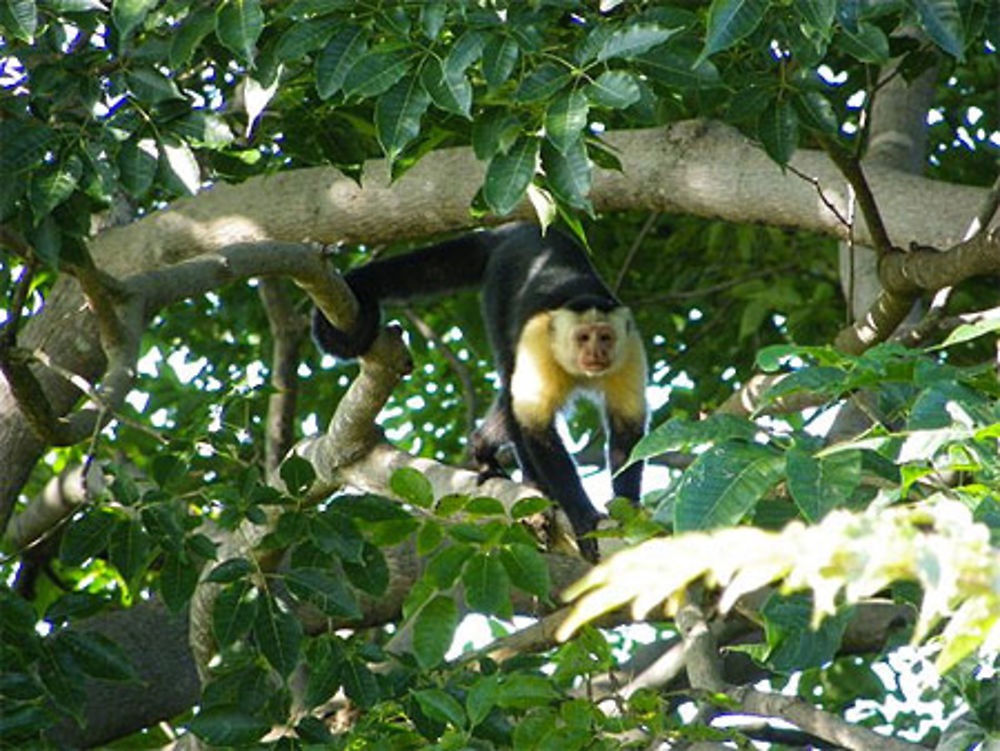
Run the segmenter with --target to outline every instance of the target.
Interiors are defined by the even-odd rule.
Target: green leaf
[[[158,71],[151,68],[138,68],[127,72],[126,81],[133,96],[139,101],[149,104],[155,104],[170,100],[183,100],[184,96],[173,81]]]
[[[491,516],[506,517],[506,509],[500,501],[491,497],[482,496],[470,499],[463,510],[470,516],[481,517]]]
[[[797,147],[798,143],[798,120],[794,106],[786,101],[777,101],[763,111],[758,119],[757,127],[758,135],[768,155],[776,162],[781,165],[787,164]]]
[[[523,102],[533,102],[551,98],[569,82],[571,77],[569,70],[562,66],[551,63],[545,63],[534,71],[526,78],[522,82],[515,95],[517,99]]]
[[[440,689],[427,689],[413,692],[414,695],[422,710],[429,718],[445,724],[450,724],[459,729],[467,727],[467,721],[463,707],[453,696]]]
[[[613,70],[604,72],[587,88],[586,92],[590,102],[597,106],[619,109],[628,107],[640,99],[640,91],[638,82],[634,74],[626,71]]]
[[[273,54],[279,61],[298,60],[326,45],[328,41],[337,29],[342,26],[341,18],[323,18],[301,21],[288,28],[282,35],[278,41]]]
[[[588,197],[591,187],[592,171],[585,142],[581,137],[562,153],[546,142],[542,148],[542,160],[547,184],[558,198],[567,205],[592,213],[593,209]]]
[[[112,531],[117,519],[113,514],[97,509],[92,509],[79,519],[68,525],[61,542],[60,559],[65,565],[73,567],[82,565],[86,560],[103,552],[107,547]]]
[[[352,619],[360,618],[362,614],[355,598],[342,579],[336,578],[321,568],[296,568],[286,574],[286,582],[290,591],[301,599],[313,604],[327,615]]]
[[[361,561],[357,563],[346,561],[342,562],[343,569],[354,586],[374,597],[378,597],[384,594],[389,585],[390,575],[388,564],[380,548],[376,545],[366,542],[363,547]]]
[[[466,712],[472,727],[478,726],[486,717],[497,703],[499,698],[499,678],[497,674],[480,676],[466,696]]]
[[[314,707],[326,701],[335,694],[342,684],[341,676],[345,660],[344,650],[335,636],[327,635],[320,637],[307,647],[307,660],[310,668],[305,700],[307,707]]]
[[[771,403],[783,397],[796,393],[805,392],[818,395],[837,396],[850,386],[848,373],[839,368],[827,366],[812,366],[788,374],[766,391],[764,397],[767,403]]]
[[[112,7],[112,21],[122,40],[126,40],[136,28],[142,24],[151,9],[156,6],[158,0],[114,0]]]
[[[261,598],[253,624],[253,634],[258,645],[271,666],[285,679],[290,674],[298,661],[303,634],[301,625],[297,617],[287,610],[279,601],[272,597],[266,596]]]
[[[943,50],[959,60],[963,60],[966,43],[960,8],[957,0],[911,0],[917,12],[921,25],[931,39]]]
[[[83,172],[83,165],[80,159],[74,155],[67,159],[60,165],[46,165],[32,174],[28,196],[36,221],[47,215],[57,206],[67,200],[76,188]]]
[[[464,73],[468,67],[482,56],[485,39],[482,33],[474,30],[463,33],[456,41],[444,62],[444,66],[447,73],[453,75],[459,75]]]
[[[133,197],[140,198],[146,194],[153,184],[157,171],[159,155],[156,143],[153,139],[133,137],[123,144],[116,161],[119,169],[119,177],[121,184]]]
[[[839,126],[836,115],[828,99],[822,94],[818,92],[804,92],[796,95],[793,102],[800,123],[813,130],[832,135],[837,133]]]
[[[487,169],[483,189],[483,195],[487,203],[494,212],[501,216],[508,214],[521,202],[528,185],[534,176],[538,158],[539,146],[537,139],[522,136],[511,148],[507,154],[495,154]]]
[[[187,553],[171,551],[165,554],[160,571],[159,589],[164,602],[172,613],[179,613],[187,604],[194,593],[203,563],[193,561]]]
[[[16,172],[33,166],[44,158],[56,137],[56,132],[39,124],[37,121],[8,120],[0,122],[0,170],[6,173]]]
[[[343,87],[347,95],[365,98],[378,96],[389,90],[405,76],[409,68],[413,53],[410,48],[393,44],[379,46],[363,54],[360,58],[350,69],[344,81]]]
[[[54,269],[58,267],[63,245],[61,230],[51,214],[45,217],[37,227],[31,228],[28,232],[28,239],[35,252],[44,263]]]
[[[170,45],[169,60],[172,68],[183,68],[189,63],[194,52],[208,34],[212,33],[215,28],[216,23],[214,11],[208,7],[203,7],[189,13],[180,26],[173,34]]]
[[[246,636],[253,625],[258,609],[259,591],[249,580],[239,580],[221,590],[213,605],[212,628],[214,637],[220,647],[225,647]]]
[[[246,713],[237,708],[217,706],[202,710],[186,724],[186,728],[213,747],[247,746],[255,742],[271,729],[270,723],[262,717]]]
[[[505,677],[499,688],[496,705],[511,709],[529,709],[536,706],[543,706],[558,698],[559,695],[550,678],[540,676],[524,674],[514,674]]]
[[[515,543],[504,547],[500,553],[500,559],[512,583],[517,587],[525,591],[542,598],[548,598],[551,587],[548,566],[545,559],[538,550],[530,545]]]
[[[428,509],[433,505],[434,499],[432,485],[420,471],[410,467],[404,467],[394,471],[390,479],[390,487],[393,493],[404,501],[420,508]]]
[[[427,669],[437,666],[443,659],[449,648],[459,621],[459,614],[453,599],[439,595],[429,601],[422,607],[415,620],[413,641],[414,653],[420,666]]]
[[[13,749],[28,739],[43,737],[43,733],[50,728],[54,722],[51,712],[34,705],[18,704],[14,704],[0,716],[0,742]]]
[[[0,590],[0,633],[3,637],[3,643],[27,652],[36,652],[40,638],[35,630],[37,619],[34,609],[24,598],[8,589],[4,588]]]
[[[587,118],[589,107],[586,95],[580,91],[569,91],[561,94],[553,99],[546,110],[544,123],[547,140],[555,146],[560,152],[565,153],[573,144],[581,139],[583,131],[587,124]]]
[[[106,636],[94,631],[62,630],[55,639],[59,646],[67,650],[72,656],[75,663],[85,674],[94,678],[111,681],[138,681],[140,676],[126,654],[116,643]]]
[[[357,659],[349,659],[344,663],[342,671],[342,678],[344,690],[348,697],[363,708],[370,708],[380,699],[379,688],[374,675],[364,662]]]
[[[430,555],[441,543],[444,537],[444,531],[441,525],[435,521],[431,520],[427,520],[422,525],[417,536],[417,555],[423,557]]]
[[[837,6],[837,0],[795,0],[794,6],[801,17],[806,28],[822,39],[827,40],[831,38]]]
[[[888,62],[890,55],[889,43],[885,34],[879,27],[869,23],[858,23],[857,31],[852,31],[844,26],[837,38],[837,45],[841,50],[863,62],[883,65]]]
[[[421,5],[420,12],[420,22],[423,29],[428,38],[432,40],[437,38],[443,26],[447,16],[448,6],[443,0],[430,0]]]
[[[106,0],[49,0],[45,4],[56,12],[67,13],[78,13],[94,11],[107,11],[107,7]]]
[[[312,485],[316,477],[315,469],[308,460],[293,453],[281,463],[279,471],[282,480],[288,493],[293,496],[304,496]]]
[[[506,153],[522,132],[522,124],[516,116],[504,110],[494,109],[474,118],[472,128],[472,145],[477,158],[484,161],[490,159],[498,152]]]
[[[131,584],[137,576],[145,568],[150,552],[150,542],[149,537],[139,522],[130,519],[118,521],[113,528],[108,547],[110,561],[118,570],[124,579]]]
[[[647,24],[637,23],[614,32],[604,43],[597,55],[598,62],[616,58],[632,59],[661,44],[676,33],[679,29],[667,29],[655,24]]]
[[[328,554],[335,555],[344,561],[361,562],[365,543],[363,537],[352,519],[330,508],[320,514],[309,516],[309,536],[319,549]]]
[[[703,420],[690,420],[683,418],[672,418],[651,430],[633,449],[630,463],[648,458],[670,451],[688,451],[708,443],[720,443],[733,439],[741,439],[748,442],[752,440],[760,428],[746,418],[723,414],[715,414]]]
[[[792,448],[786,453],[786,462],[789,491],[806,520],[812,523],[819,521],[831,510],[847,503],[860,483],[862,470],[862,453],[857,450],[844,451],[819,459],[802,450]]]
[[[86,592],[68,592],[57,599],[46,609],[44,619],[55,625],[61,625],[69,621],[82,619],[99,613],[112,603],[107,596]],[[9,637],[10,635],[5,624],[0,624],[0,630],[4,631],[5,636]],[[5,601],[1,603],[5,608],[9,608],[9,604]],[[32,619],[30,628],[34,629],[34,619]]]
[[[784,456],[764,446],[734,441],[716,445],[698,457],[685,473],[679,484],[674,512],[675,532],[710,529],[737,524],[759,499],[781,479],[784,467]]]
[[[699,57],[699,61],[728,48],[754,31],[762,20],[767,8],[767,0],[713,0],[709,10],[705,45]]]
[[[471,557],[475,550],[471,545],[463,544],[456,544],[442,550],[434,556],[428,564],[425,573],[426,577],[439,589],[445,590],[451,587],[458,578],[466,561]]]
[[[84,725],[84,709],[87,697],[85,689],[85,677],[71,654],[56,643],[49,649],[43,649],[38,664],[38,675],[46,693],[56,707],[73,717],[80,726]]]
[[[472,86],[463,72],[450,69],[439,61],[432,58],[426,62],[421,72],[421,81],[436,106],[441,109],[469,119],[472,97]]]
[[[851,609],[845,609],[834,617],[824,618],[818,629],[813,629],[810,625],[813,607],[811,597],[801,594],[787,596],[773,594],[761,610],[764,619],[767,642],[771,649],[766,662],[774,669],[785,674],[800,670],[819,667],[833,659],[840,645],[842,635],[851,615]]]
[[[507,36],[494,36],[486,45],[483,53],[482,70],[489,89],[495,89],[509,80],[519,56],[519,48],[515,39]]]
[[[365,30],[361,27],[348,25],[336,33],[330,40],[316,59],[316,80],[317,90],[321,98],[325,100],[334,95],[344,84],[350,70],[367,52],[367,38]]]
[[[252,67],[255,56],[255,46],[263,30],[265,18],[259,0],[227,0],[216,10],[216,36],[222,44],[241,60]]]
[[[502,616],[509,615],[511,611],[510,594],[510,580],[503,565],[497,556],[484,554],[476,554],[465,565],[462,576],[466,601],[471,609],[477,612]]]
[[[931,348],[932,350],[936,349],[940,349],[974,340],[980,337],[1000,332],[1000,318],[988,318],[969,324],[964,324],[953,330],[941,344]]]
[[[0,14],[0,25],[6,34],[30,44],[34,44],[34,36],[37,30],[37,10],[35,0],[8,0],[7,5]]]
[[[511,518],[516,521],[536,514],[542,513],[552,506],[551,501],[540,497],[533,497],[519,500],[515,503],[510,512]]]
[[[685,47],[656,49],[638,59],[638,63],[651,80],[669,88],[690,89],[710,88],[722,84],[718,70],[712,62],[698,57],[696,50]]]
[[[251,573],[254,569],[253,565],[246,558],[240,557],[235,557],[226,560],[214,567],[207,577],[207,581],[217,583],[230,583],[242,579]]]
[[[174,143],[161,142],[159,146],[160,159],[158,164],[160,177],[166,185],[179,192],[194,196],[198,192],[201,182],[200,167],[192,150],[184,142]]]

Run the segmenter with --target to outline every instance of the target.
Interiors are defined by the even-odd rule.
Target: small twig
[[[642,299],[634,304],[640,306],[674,301],[694,299],[719,293],[740,285],[751,279],[772,276],[799,269],[797,264],[787,264],[782,266],[744,273],[738,279],[724,282],[692,290],[670,293]]]
[[[813,176],[808,175],[803,172],[790,163],[788,163],[785,168],[796,176],[813,186],[816,191],[821,202],[836,219],[840,223],[850,230],[853,226],[851,222],[844,216],[833,202],[827,195],[819,179]]]
[[[896,250],[890,240],[872,191],[858,158],[846,152],[835,140],[820,136],[819,142],[827,154],[848,181],[855,193],[855,196],[870,233],[873,246],[881,257]]]
[[[617,293],[619,292],[625,276],[634,258],[646,237],[651,230],[659,216],[659,213],[652,213],[647,218],[631,246],[626,257],[625,261],[620,269],[613,287],[613,292]]]
[[[411,308],[405,307],[404,313],[409,321],[416,327],[420,334],[437,348],[458,377],[463,394],[463,398],[466,406],[466,434],[470,434],[474,429],[479,410],[472,375],[466,366],[428,323]]]

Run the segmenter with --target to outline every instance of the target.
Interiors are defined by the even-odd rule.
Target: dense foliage
[[[1000,386],[997,363],[997,275],[969,279],[955,290],[944,316],[956,325],[910,348],[892,342],[851,357],[827,346],[847,321],[834,237],[722,220],[723,214],[602,213],[589,197],[595,169],[621,167],[605,133],[697,118],[730,122],[782,167],[803,147],[861,156],[868,145],[873,102],[891,81],[936,81],[927,123],[926,173],[938,181],[986,187],[995,180],[1000,118],[996,105],[1000,7],[994,0],[725,0],[672,2],[416,2],[121,0],[11,0],[0,6],[0,289],[9,303],[0,319],[0,361],[48,369],[45,358],[16,346],[26,325],[65,326],[44,318],[51,300],[74,279],[116,298],[89,246],[95,235],[226,183],[332,165],[355,180],[381,158],[397,180],[423,158],[447,148],[471,148],[486,170],[470,210],[476,218],[509,214],[527,198],[541,223],[559,222],[586,242],[601,273],[635,312],[650,355],[654,430],[639,450],[651,463],[644,511],[613,503],[614,536],[630,549],[575,586],[585,599],[559,632],[547,619],[522,643],[501,638],[559,607],[560,557],[541,547],[530,520],[548,504],[531,498],[508,507],[478,494],[441,494],[412,466],[396,472],[384,493],[314,495],[317,467],[296,456],[269,473],[271,400],[288,386],[274,383],[276,327],[259,280],[239,282],[158,311],[145,333],[130,396],[107,427],[75,445],[49,447],[0,517],[7,531],[0,569],[0,742],[14,744],[159,746],[188,731],[211,746],[518,748],[613,748],[689,739],[811,743],[816,726],[785,735],[771,727],[712,725],[713,717],[747,708],[737,690],[762,678],[833,717],[930,743],[960,713],[964,723],[941,748],[966,748],[1000,734],[1000,551]],[[418,367],[395,391],[378,421],[392,443],[416,455],[460,466],[468,428],[490,401],[494,381],[474,293],[396,311]],[[358,368],[322,358],[304,342],[310,300],[283,282],[276,287],[298,323],[296,437],[324,430]],[[700,604],[720,646],[735,645],[720,688],[678,671],[654,684],[629,683],[645,664],[637,640],[694,653],[679,608]],[[82,468],[101,476],[79,506],[36,538],[17,539],[15,528],[57,479]],[[166,623],[192,621],[194,657],[177,641],[185,656],[152,679],[145,660],[167,650],[165,630],[128,637],[105,620],[147,605]],[[791,373],[764,402],[808,396],[809,410],[761,419],[714,413],[756,371]],[[584,408],[567,421],[591,475],[603,431],[596,409]],[[477,651],[452,642],[469,613],[481,614],[496,645]],[[871,638],[851,636],[874,597],[895,615]],[[856,397],[867,420],[861,431],[830,436],[829,424]],[[926,681],[922,703],[906,677],[935,657],[946,678]],[[385,249],[351,245],[334,254],[341,271]],[[166,712],[154,697],[169,682],[195,686]],[[594,625],[591,618],[628,602],[650,627],[631,630],[621,609]],[[135,719],[102,730],[109,707]],[[917,658],[897,650],[912,639],[928,646]],[[735,598],[766,586],[760,601],[738,606]],[[953,317],[992,308],[995,313],[962,322]]]

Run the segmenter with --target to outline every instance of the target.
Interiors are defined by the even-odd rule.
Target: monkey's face
[[[570,374],[591,378],[603,375],[620,365],[623,346],[627,333],[629,323],[627,309],[617,309],[608,313],[594,309],[579,313],[565,309],[553,311],[552,326],[552,346],[557,361]]]

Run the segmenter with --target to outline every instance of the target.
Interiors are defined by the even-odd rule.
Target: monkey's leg
[[[526,479],[539,487],[546,496],[558,502],[569,519],[578,540],[581,552],[590,560],[597,560],[598,553],[596,541],[583,536],[595,529],[601,516],[591,503],[583,488],[575,464],[565,448],[554,426],[550,425],[541,431],[521,429],[516,443],[519,457]]]

